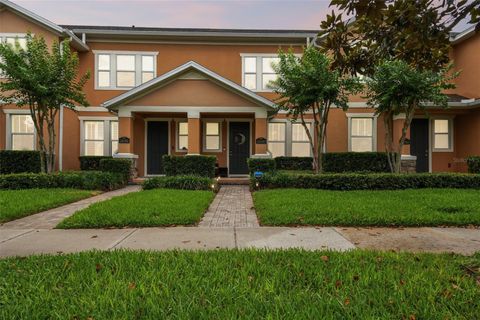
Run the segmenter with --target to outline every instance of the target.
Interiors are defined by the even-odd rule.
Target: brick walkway
[[[0,229],[53,229],[61,221],[67,217],[72,215],[77,211],[85,208],[94,203],[107,200],[113,197],[127,194],[133,192],[138,191],[142,188],[137,185],[133,185],[117,190],[108,192],[76,202],[52,209],[16,220],[11,221],[0,225]]]
[[[199,224],[199,227],[222,228],[229,228],[233,227],[246,228],[259,227],[258,219],[253,208],[253,199],[248,186],[242,185],[223,185],[202,220]]]

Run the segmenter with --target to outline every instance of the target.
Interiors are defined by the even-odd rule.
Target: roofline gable
[[[234,92],[241,95],[250,100],[260,105],[274,109],[275,105],[273,102],[243,87],[232,81],[225,78],[205,67],[193,61],[190,61],[182,65],[165,73],[160,76],[115,97],[102,103],[101,106],[110,109],[114,108],[125,102],[129,101],[133,98],[138,97],[149,92],[156,87],[169,82],[185,72],[193,70],[198,72],[204,75],[208,78]]]

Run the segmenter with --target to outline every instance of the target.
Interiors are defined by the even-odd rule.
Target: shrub
[[[196,176],[212,178],[215,176],[215,171],[216,157],[214,156],[195,155],[189,156],[179,156],[163,155],[163,165],[164,171],[166,176]]]
[[[156,177],[145,180],[142,186],[144,190],[159,188],[181,189],[184,190],[211,190],[215,191],[218,190],[218,186],[215,180],[207,177],[191,176],[167,176],[165,177]]]
[[[50,188],[72,188],[90,190],[102,190],[107,191],[117,189],[125,186],[125,180],[123,176],[117,173],[92,171],[80,172],[68,172],[51,174],[37,173],[26,173],[3,175],[0,176],[0,190],[5,189],[17,189]]]
[[[0,153],[0,174],[27,173],[36,173],[41,172],[41,168],[40,151],[24,151],[6,150],[2,150]]]
[[[312,157],[287,157],[281,156],[283,157],[276,157],[275,159],[276,169],[281,170],[311,170],[313,169],[312,165],[313,161]]]
[[[257,171],[264,172],[264,173],[268,172],[272,172],[275,171],[276,167],[275,160],[270,158],[248,158],[247,162],[249,169],[250,174],[252,174]]]
[[[480,156],[473,156],[467,158],[468,172],[471,173],[480,173]]]
[[[112,157],[110,156],[81,156],[79,157],[80,163],[80,169],[85,171],[92,170],[100,170],[100,161],[104,159],[112,159]]]
[[[387,152],[345,152],[343,153],[326,153],[324,160],[324,171],[333,173],[352,172],[391,172],[388,162]]]
[[[345,174],[320,174],[322,175],[277,173],[275,174],[267,174],[258,179],[251,178],[251,188],[256,189],[281,188],[297,188],[314,189],[337,190],[386,190],[409,189],[432,188],[454,188],[465,189],[467,188],[480,189],[480,176],[467,174],[431,174],[427,173],[417,174],[390,174],[384,173],[362,174],[351,173]]]
[[[126,180],[127,182],[130,177],[131,169],[131,161],[127,159],[103,159],[101,160],[100,161],[100,169],[102,172],[106,172],[117,173],[123,176]]]

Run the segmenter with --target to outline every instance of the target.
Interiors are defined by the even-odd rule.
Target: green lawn
[[[76,201],[77,201],[91,196],[99,192],[74,189],[39,189],[17,190],[0,190],[0,223],[16,219]]]
[[[478,319],[480,307],[480,287],[475,280],[480,270],[480,254],[470,257],[452,255],[416,254],[385,252],[350,251],[346,253],[291,250],[283,251],[219,251],[201,252],[184,251],[152,252],[131,251],[93,252],[55,256],[38,256],[0,260],[0,307],[0,319],[169,319],[281,319]]]
[[[87,208],[80,211],[62,221],[56,228],[92,228],[115,227],[142,227],[155,226],[188,225],[194,224],[198,222],[214,197],[214,193],[210,191],[197,191],[165,189],[155,189],[131,193],[123,196],[115,197],[107,201],[96,203]]]
[[[254,192],[254,201],[257,214],[262,224],[267,225],[314,225],[347,226],[424,226],[447,225],[480,225],[480,190],[464,189],[426,189],[383,191],[334,191],[307,189],[273,189]]]

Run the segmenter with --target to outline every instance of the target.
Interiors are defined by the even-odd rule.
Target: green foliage
[[[325,174],[321,175],[276,173],[274,174],[267,174],[259,179],[251,178],[251,189],[292,188],[318,189],[331,190],[389,190],[408,189],[439,188],[480,189],[480,176],[468,174],[386,174],[379,173],[365,174],[347,173],[349,174]]]
[[[282,156],[274,158],[275,164],[276,169],[281,170],[312,170],[313,168],[313,161],[312,157],[293,157]]]
[[[130,177],[131,172],[131,168],[132,162],[128,159],[101,159],[99,165],[100,163],[100,171],[105,172],[116,173],[122,175],[125,179],[127,182]]]
[[[144,191],[133,192],[123,196],[115,197],[106,201],[99,202],[77,212],[60,223],[56,228],[107,228],[114,227],[118,228],[129,227],[150,227],[159,226],[192,225],[198,223],[214,197],[213,193],[209,191],[176,190],[168,189],[156,189]]]
[[[164,171],[167,176],[176,176],[180,175],[187,176],[193,175],[197,176],[213,178],[215,174],[216,157],[214,156],[195,155],[189,156],[181,156],[163,155],[163,165]]]
[[[40,151],[24,151],[4,150],[0,150],[0,174],[27,173],[37,173],[41,171]]]
[[[92,171],[77,172],[67,172],[51,174],[37,173],[22,173],[16,174],[0,175],[0,190],[9,189],[13,190],[26,189],[62,188],[71,188],[89,190],[103,190],[105,191],[114,190],[125,186],[126,181],[122,175],[116,173]]]
[[[457,226],[480,225],[480,190],[464,189],[422,189],[420,193],[417,189],[397,190],[368,190],[342,191],[303,189],[276,189],[255,192],[253,196],[256,212],[263,225],[285,226],[290,225],[355,226],[383,226],[387,227],[400,226]],[[292,201],[292,199],[301,199],[301,201]]]
[[[100,160],[105,159],[112,159],[112,157],[110,156],[81,156],[79,157],[80,165],[80,169],[86,171],[93,170],[95,171],[100,170]]]
[[[248,161],[247,162],[250,174],[252,174],[257,171],[262,172],[270,172],[275,171],[276,167],[275,166],[275,160],[270,158],[250,158],[246,160]]]
[[[327,153],[325,156],[324,168],[326,172],[334,173],[351,172],[390,172],[390,169],[388,161],[388,155],[383,152],[344,152],[340,153]]]
[[[468,172],[471,173],[480,173],[480,156],[473,156],[467,158]]]
[[[193,176],[167,176],[165,177],[156,177],[147,179],[144,181],[142,186],[144,190],[147,190],[159,188],[179,189],[186,190],[209,190],[218,191],[218,185],[215,180],[207,177]]]

